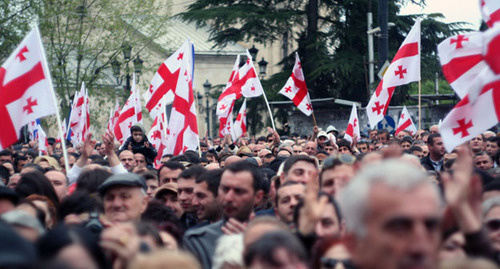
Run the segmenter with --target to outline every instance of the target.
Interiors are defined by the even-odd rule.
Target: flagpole
[[[314,126],[318,126],[317,125],[315,117],[314,111],[312,111],[312,117]]]
[[[418,103],[419,119],[419,128],[417,129],[421,130],[421,80],[419,80],[418,83]]]
[[[47,58],[46,56],[44,47],[41,41],[41,36],[39,31],[38,26],[35,26],[35,29],[38,36],[38,40],[40,43],[41,52],[42,56],[42,63],[44,67],[44,69],[48,71],[49,73],[47,77],[48,82],[52,90],[52,97],[54,104],[56,113],[56,117],[58,126],[59,133],[63,134],[62,130],[62,126],[61,119],[59,111],[57,104],[57,99],[55,95],[54,88],[53,86],[49,68],[47,62]],[[62,138],[61,141],[62,148],[64,160],[65,160],[65,164],[66,174],[68,173],[70,169],[69,166],[67,153],[66,148],[65,138]]]
[[[197,116],[196,115],[197,125],[200,126],[199,121],[199,113],[198,106],[199,102],[198,98],[198,94],[194,94],[195,96],[195,100],[196,104],[195,104]],[[198,146],[198,154],[201,159],[201,148],[199,136],[197,140]]]
[[[276,130],[273,117],[271,109],[266,95],[264,90],[263,89],[263,94],[268,110],[271,120],[272,127],[275,132]]]

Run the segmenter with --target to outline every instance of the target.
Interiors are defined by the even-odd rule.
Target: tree
[[[38,16],[42,35],[48,52],[54,83],[60,97],[64,100],[62,105],[68,105],[74,92],[79,89],[82,82],[84,82],[92,95],[103,97],[114,96],[114,87],[102,79],[115,80],[109,77],[111,64],[115,61],[120,61],[129,68],[123,73],[131,74],[134,60],[155,38],[164,34],[168,28],[166,24],[169,14],[169,6],[154,0],[133,0],[129,1],[111,0],[77,0],[73,1],[59,0],[43,0]],[[138,25],[148,25],[151,30],[148,36],[136,34],[134,27]],[[122,50],[133,48],[130,58],[122,60]],[[97,95],[94,90],[99,90]]]

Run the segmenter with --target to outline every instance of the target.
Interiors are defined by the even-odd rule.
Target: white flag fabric
[[[481,13],[483,20],[489,27],[493,27],[494,24],[500,21],[500,1],[496,0],[479,0],[479,5]]]
[[[413,122],[406,106],[404,106],[401,113],[398,123],[395,133],[396,135],[401,131],[405,130],[409,132],[412,135],[416,134],[417,130]]]
[[[354,140],[354,136],[358,140],[360,140],[360,136],[359,121],[357,113],[357,108],[355,104],[353,104],[347,128],[345,134],[344,139],[352,143]]]
[[[234,122],[234,132],[235,138],[233,138],[233,141],[238,138],[243,136],[247,131],[246,109],[246,102],[247,100],[245,99]]]
[[[167,124],[166,126],[167,121],[166,116],[164,110],[158,114],[153,123],[148,134],[148,138],[151,143],[157,151],[157,155],[155,159],[154,158],[154,163],[155,167],[161,164],[161,157],[165,154],[164,152],[166,148],[167,144],[167,139],[166,134]]]
[[[222,139],[226,134],[231,134],[233,141],[235,141],[234,129],[232,125],[233,125],[233,118],[232,113],[234,105],[235,99],[229,104],[229,108],[224,107],[227,105],[223,104],[221,106],[222,109],[221,112],[217,114],[219,119],[219,135]],[[238,70],[239,72],[240,55],[238,55],[235,62],[229,79],[227,84],[223,91],[223,94],[227,90],[231,88],[231,86],[235,81],[239,79]]]
[[[279,92],[281,94],[292,100],[295,105],[302,112],[309,117],[312,114],[313,110],[310,98],[306,84],[305,79],[302,68],[298,53],[295,54],[296,58],[292,73],[290,77],[287,81],[285,85]]]
[[[186,40],[186,42],[180,47],[185,49],[179,53],[183,55],[179,60],[179,67],[180,75],[175,87],[173,102],[167,129],[167,146],[165,150],[166,153],[176,155],[182,154],[187,150],[194,150],[198,147],[199,141],[196,110],[192,84],[194,50],[190,41]]]
[[[175,95],[175,91],[178,87],[177,84],[181,75],[181,67],[184,60],[192,62],[191,49],[192,48],[189,42],[184,42],[182,46],[162,63],[152,80],[149,89],[145,92],[143,96],[146,102],[145,106],[149,112],[152,119],[155,119],[159,112],[157,107],[160,103],[163,97],[165,97],[167,104],[172,104]],[[185,57],[191,58],[189,60]]]
[[[87,90],[83,81],[81,88],[79,92],[75,93],[75,97],[73,103],[70,118],[70,124],[69,128],[71,131],[70,141],[75,145],[76,145],[84,141],[86,134],[90,127],[89,101]]]
[[[19,138],[21,128],[32,121],[56,113],[56,104],[54,104],[54,97],[53,86],[50,77],[50,73],[38,29],[34,28],[23,40],[3,64],[0,70],[0,119],[2,119],[2,132],[0,132],[0,149],[3,149],[15,143]]]
[[[120,112],[120,114],[114,126],[114,133],[116,140],[123,144],[128,137],[131,136],[130,129],[133,125],[142,121],[142,115],[138,109],[139,106],[140,109],[140,104],[138,105],[136,103],[139,99],[139,93],[136,87],[132,87],[130,95]]]
[[[491,70],[487,68],[487,64],[483,59],[482,53],[483,51],[483,36],[481,32],[469,32],[471,33],[460,34],[446,39],[438,45],[438,53],[444,74],[447,80],[460,98],[464,98],[470,92],[469,97],[471,100],[475,100],[481,88],[480,82],[474,78],[485,70]]]
[[[370,126],[372,129],[383,119],[388,107],[394,91],[396,87],[420,80],[420,24],[421,20],[417,19],[414,25],[403,42],[384,75],[375,92],[372,96],[366,108]]]

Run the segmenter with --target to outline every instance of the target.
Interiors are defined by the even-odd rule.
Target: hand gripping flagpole
[[[41,36],[39,31],[38,26],[35,26],[35,30],[37,35],[38,42],[40,42],[39,46],[40,45],[42,57],[42,63],[44,67],[44,69],[48,71],[49,73],[47,77],[48,82],[49,86],[52,90],[52,97],[54,102],[59,133],[63,135],[61,119],[59,111],[57,104],[58,104],[57,99],[55,95],[54,88],[53,86],[49,68],[47,62],[47,58],[46,56],[44,47],[41,41]],[[65,165],[66,173],[68,173],[70,169],[69,166],[67,153],[66,148],[65,138],[63,137],[62,136],[61,140],[63,155],[65,161]]]

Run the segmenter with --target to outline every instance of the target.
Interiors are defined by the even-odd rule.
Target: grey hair
[[[495,207],[496,207],[500,206],[500,196],[496,196],[496,197],[489,198],[488,200],[484,201],[482,205],[482,209],[483,217],[486,216],[489,211]]]
[[[364,219],[367,215],[369,194],[372,187],[376,184],[382,184],[403,191],[407,191],[412,190],[423,185],[427,185],[434,189],[439,200],[443,204],[440,194],[436,187],[427,178],[426,174],[422,171],[402,160],[393,159],[370,165],[367,166],[360,171],[339,194],[339,201],[341,209],[345,218],[346,227],[348,231],[353,233],[359,237],[363,237],[367,234],[364,225]]]

